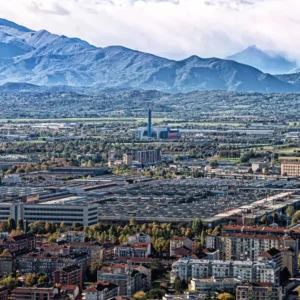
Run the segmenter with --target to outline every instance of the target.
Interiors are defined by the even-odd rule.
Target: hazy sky
[[[240,50],[250,45],[256,44],[259,48],[273,50],[284,54],[290,58],[300,61],[300,0],[0,0],[0,17],[8,19],[36,30],[45,29],[54,33],[80,37],[95,45],[102,47],[110,45],[121,45],[135,49],[177,59],[185,58],[193,54],[205,57],[217,56],[224,57]]]

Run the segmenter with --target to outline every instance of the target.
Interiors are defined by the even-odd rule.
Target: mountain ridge
[[[14,23],[1,20],[0,25],[0,85],[9,82],[15,82],[49,86],[100,87],[100,89],[136,89],[157,90],[170,93],[212,90],[240,91],[245,92],[249,91],[266,93],[271,92],[299,92],[300,88],[271,75],[263,73],[259,70],[250,66],[233,61],[216,58],[203,58],[193,55],[183,60],[177,61],[134,50],[121,46],[111,46],[103,48],[97,47],[77,38],[72,38],[53,34],[45,30],[34,31]]]
[[[288,60],[284,57],[278,54],[271,55],[259,49],[256,45],[252,45],[241,51],[237,53],[230,56],[226,57],[226,59],[232,60],[252,66],[264,72],[272,74],[278,74],[287,73],[296,68],[296,63]]]

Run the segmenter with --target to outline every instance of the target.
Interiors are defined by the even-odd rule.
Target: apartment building
[[[101,263],[103,260],[104,250],[103,246],[97,243],[85,242],[71,242],[70,245],[70,252],[72,253],[85,252],[89,255],[91,264],[93,262]]]
[[[54,288],[37,288],[35,287],[31,288],[19,287],[21,288],[16,288],[11,291],[11,300],[25,300],[23,299],[30,300],[54,300],[55,298],[54,292]]]
[[[142,281],[143,274],[138,271],[134,268],[139,266],[134,266],[129,262],[126,264],[113,264],[110,266],[102,266],[97,272],[97,281],[109,282],[114,284],[118,286],[118,295],[122,295],[129,296],[133,295],[135,292],[143,289],[143,279]]]
[[[251,235],[266,235],[283,236],[288,235],[293,238],[298,240],[298,245],[300,242],[300,229],[298,228],[273,227],[269,226],[253,226],[233,225],[224,225],[222,229],[223,234],[240,233]]]
[[[131,244],[139,242],[140,243],[151,243],[151,236],[145,234],[141,232],[140,232],[138,233],[137,233],[128,237],[128,243]]]
[[[118,296],[118,286],[112,283],[104,282],[102,282],[98,281],[100,282],[96,282],[91,285],[85,290],[83,294],[85,300],[107,300]]]
[[[176,249],[181,247],[184,246],[190,250],[192,251],[193,249],[193,241],[190,239],[186,237],[182,237],[174,236],[170,239],[170,256],[176,256]]]
[[[124,153],[123,158],[123,164],[127,165],[128,166],[132,165],[132,162],[135,161],[143,165],[146,164],[153,164],[161,161],[161,152],[160,148],[155,150],[131,150]]]
[[[59,238],[60,241],[65,241],[69,243],[77,242],[81,242],[81,243],[85,242],[88,236],[86,232],[82,231],[68,231],[65,233],[61,234],[61,236]]]
[[[43,273],[47,274],[49,278],[52,278],[53,272],[57,270],[62,269],[69,266],[76,265],[80,266],[84,273],[86,269],[89,262],[89,258],[86,254],[78,255],[67,256],[57,255],[52,255],[48,253],[42,253],[44,254],[36,253],[29,253],[20,256],[17,258],[18,264],[18,269],[22,274],[29,273]]]
[[[297,177],[300,176],[300,162],[293,161],[287,162],[289,161],[286,161],[281,164],[281,175],[284,176],[293,176]]]
[[[82,269],[80,266],[76,265],[71,265],[64,268],[59,269],[53,272],[52,276],[54,283],[58,283],[62,285],[75,285],[82,289],[83,274]]]
[[[188,281],[188,278],[206,278],[210,277],[221,278],[240,278],[240,280],[270,282],[268,283],[279,284],[280,274],[280,267],[275,262],[269,261],[254,262],[248,261],[215,261],[203,260],[186,258],[182,258],[172,264],[171,279],[173,283],[177,275],[183,280]]]
[[[298,241],[288,236],[261,235],[253,235],[249,234],[239,233],[225,234],[225,233],[220,236],[217,236],[218,240],[217,244],[220,251],[220,258],[227,260],[247,260],[256,261],[261,253],[265,252],[273,248],[279,249],[289,248],[298,253]]]
[[[0,300],[8,300],[9,294],[8,295],[9,289],[9,288],[4,286],[0,286]]]
[[[123,164],[127,166],[132,166],[133,158],[133,154],[129,152],[127,152],[123,154]]]
[[[147,258],[151,253],[151,243],[143,242],[137,242],[130,244],[128,243],[115,247],[115,257],[142,257]]]
[[[4,251],[0,256],[0,276],[2,277],[8,275],[13,272],[15,271],[15,261],[13,255],[8,251]],[[1,297],[0,299],[1,300]]]
[[[254,300],[252,299],[259,300],[283,300],[282,287],[278,286],[275,286],[269,283],[265,283],[259,282],[256,283],[248,283],[241,285],[237,286],[236,291],[236,300]]]
[[[189,285],[189,290],[195,291],[199,291],[201,293],[206,294],[210,291],[216,290],[224,292],[232,292],[234,291],[236,286],[242,283],[241,279],[235,278],[216,278],[213,277],[209,278],[192,278]]]
[[[25,233],[27,234],[23,234],[15,236],[8,236],[3,238],[0,247],[1,250],[9,249],[10,252],[15,253],[20,253],[34,250],[36,247],[36,237],[34,234],[30,233]]]

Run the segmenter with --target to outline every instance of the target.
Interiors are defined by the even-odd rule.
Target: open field
[[[118,117],[114,118],[64,118],[44,119],[29,118],[23,119],[3,119],[2,122],[8,123],[6,122],[18,123],[23,122],[25,123],[30,122],[45,123],[49,123],[70,122],[97,122],[95,123],[102,122],[147,122],[147,118],[127,118]],[[153,123],[157,123],[168,120],[164,118],[154,118],[152,119]],[[169,121],[173,121],[175,120],[171,120]]]

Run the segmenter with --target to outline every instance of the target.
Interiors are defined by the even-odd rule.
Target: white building
[[[201,293],[208,293],[208,291],[216,290],[229,292],[233,290],[234,290],[235,286],[242,283],[243,282],[239,279],[235,278],[217,278],[211,277],[213,278],[204,278],[198,279],[194,278],[190,281],[189,290],[195,291],[199,291]]]
[[[182,258],[172,264],[171,279],[173,283],[177,275],[182,280],[188,281],[188,278],[206,278],[210,277],[227,278],[236,278],[253,282],[254,281],[268,282],[269,283],[278,284],[280,277],[280,267],[275,262],[271,261],[252,262],[250,261],[237,261],[205,260],[186,258]]]

